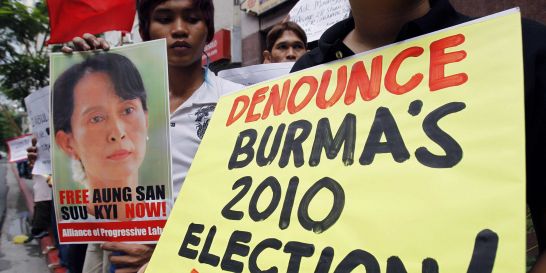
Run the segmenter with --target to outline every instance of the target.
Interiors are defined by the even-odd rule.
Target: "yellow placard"
[[[328,64],[309,69],[278,79],[252,86],[241,92],[222,98],[146,272],[275,272],[460,273],[512,273],[525,271],[525,177],[523,75],[520,13],[516,9]]]

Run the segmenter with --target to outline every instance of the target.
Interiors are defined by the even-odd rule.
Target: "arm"
[[[107,250],[121,252],[125,253],[125,255],[114,256],[110,256],[110,262],[115,265],[122,265],[126,267],[120,268],[116,270],[116,273],[120,273],[137,272],[139,269],[141,267],[149,261],[155,248],[155,245],[131,244],[122,243],[114,242],[107,242],[102,245],[102,249]]]
[[[32,140],[32,147],[31,145],[28,149],[27,147],[27,157],[30,170],[32,171],[32,170],[37,159],[38,151],[36,144],[37,144],[37,140],[36,137],[33,137]]]
[[[539,255],[535,264],[531,270],[530,269],[529,273],[537,273],[546,272],[546,255],[542,254],[543,255]]]

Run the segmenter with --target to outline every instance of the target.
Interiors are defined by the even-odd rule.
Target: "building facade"
[[[258,64],[263,62],[262,52],[265,48],[265,38],[267,33],[273,25],[286,19],[289,13],[299,0],[213,0],[215,7],[215,30],[217,34],[222,30],[229,31],[230,40],[214,41],[215,45],[225,47],[225,43],[229,43],[229,50],[223,51],[230,53],[211,58],[213,71],[218,71],[226,68]],[[454,7],[462,13],[476,18],[515,7],[520,7],[523,16],[546,24],[546,0],[477,0],[473,1],[463,0],[450,0]]]

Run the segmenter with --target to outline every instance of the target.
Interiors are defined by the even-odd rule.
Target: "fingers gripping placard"
[[[287,77],[256,85],[221,100],[151,262],[148,272],[343,272],[394,273],[417,272],[469,272],[478,273],[524,271],[524,181],[523,86],[519,13],[511,11],[476,22],[445,30],[344,60],[302,71]]]

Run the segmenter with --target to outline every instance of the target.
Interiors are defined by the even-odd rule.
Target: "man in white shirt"
[[[168,62],[170,98],[171,126],[171,154],[172,152],[174,195],[178,195],[187,173],[219,98],[224,95],[242,88],[243,86],[217,77],[209,70],[201,66],[201,59],[205,45],[212,40],[214,33],[214,9],[212,0],[143,0],[138,2],[138,10],[140,33],[144,41],[166,38]],[[155,246],[109,242],[100,246],[90,245],[83,272],[108,272],[109,266],[104,263],[104,255],[100,255],[101,250],[121,252],[125,254],[110,256],[109,260],[114,266],[115,272],[136,272],[140,266],[148,262]],[[78,50],[104,49],[108,51],[109,45],[105,40],[86,33],[81,37],[77,37],[72,40]],[[73,50],[65,46],[62,51],[68,53]],[[125,267],[119,269],[117,265]]]

